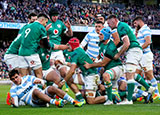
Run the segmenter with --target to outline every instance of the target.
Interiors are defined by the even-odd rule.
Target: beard
[[[141,28],[139,24],[137,27],[137,31],[138,30]]]

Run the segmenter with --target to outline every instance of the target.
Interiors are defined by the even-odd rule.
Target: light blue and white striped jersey
[[[114,41],[114,37],[111,35],[116,32],[117,32],[117,29],[113,29],[112,31],[110,27],[109,26],[111,33],[110,39]]]
[[[87,44],[87,48],[86,53],[91,57],[89,58],[94,58],[95,59],[99,54],[99,48],[98,43],[99,45],[99,39],[98,35],[95,30],[96,29],[93,30],[86,35],[84,39],[83,39],[81,43],[81,47],[85,47]]]
[[[13,84],[13,85],[10,90],[10,93],[12,98],[16,96],[19,98],[17,99],[20,99],[25,102],[27,103],[25,104],[30,104],[32,100],[31,99],[31,91],[33,91],[33,89],[38,89],[37,85],[32,83],[34,83],[34,82],[37,78],[35,76],[27,75],[28,76],[21,77],[22,81],[20,85]]]
[[[145,39],[143,39],[147,36],[150,36],[151,38],[151,31],[149,27],[145,24],[144,26],[140,28],[138,32],[137,39],[141,46],[145,43]],[[143,49],[143,52],[144,54],[152,51],[150,49],[150,44],[147,48]]]

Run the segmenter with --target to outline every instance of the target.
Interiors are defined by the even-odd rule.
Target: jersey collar
[[[117,28],[119,23],[121,22],[119,21],[118,20],[116,27]]]

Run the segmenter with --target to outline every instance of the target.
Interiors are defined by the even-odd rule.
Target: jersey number
[[[25,39],[27,37],[31,30],[30,28],[29,28],[25,30]]]

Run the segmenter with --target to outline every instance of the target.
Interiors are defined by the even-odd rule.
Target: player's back
[[[29,56],[33,54],[37,53],[37,49],[40,39],[42,39],[42,38],[47,36],[47,33],[44,26],[38,22],[36,20],[36,22],[29,24],[28,24],[22,34],[23,38],[21,44],[20,50],[19,51],[19,55],[24,56]]]
[[[142,26],[138,32],[137,39],[141,46],[144,44],[146,40],[145,41],[145,37],[149,36],[151,39],[151,31],[149,27],[145,24],[146,25]],[[144,50],[143,48],[143,53],[146,53],[151,52],[150,47],[150,45],[148,45],[148,48],[147,46]]]
[[[121,39],[126,35],[128,36],[130,43],[129,49],[130,48],[137,47],[141,48],[141,47],[136,38],[136,37],[133,32],[131,28],[127,23],[123,22],[119,22],[118,26],[117,31],[118,32]]]
[[[92,63],[93,63],[93,62],[88,55],[83,49],[79,47],[78,49],[77,47],[76,51],[75,49],[71,55],[71,63],[76,63],[81,70],[83,75],[86,76],[86,75],[97,74],[97,72],[96,68],[94,68],[86,69],[84,66],[85,62]]]

